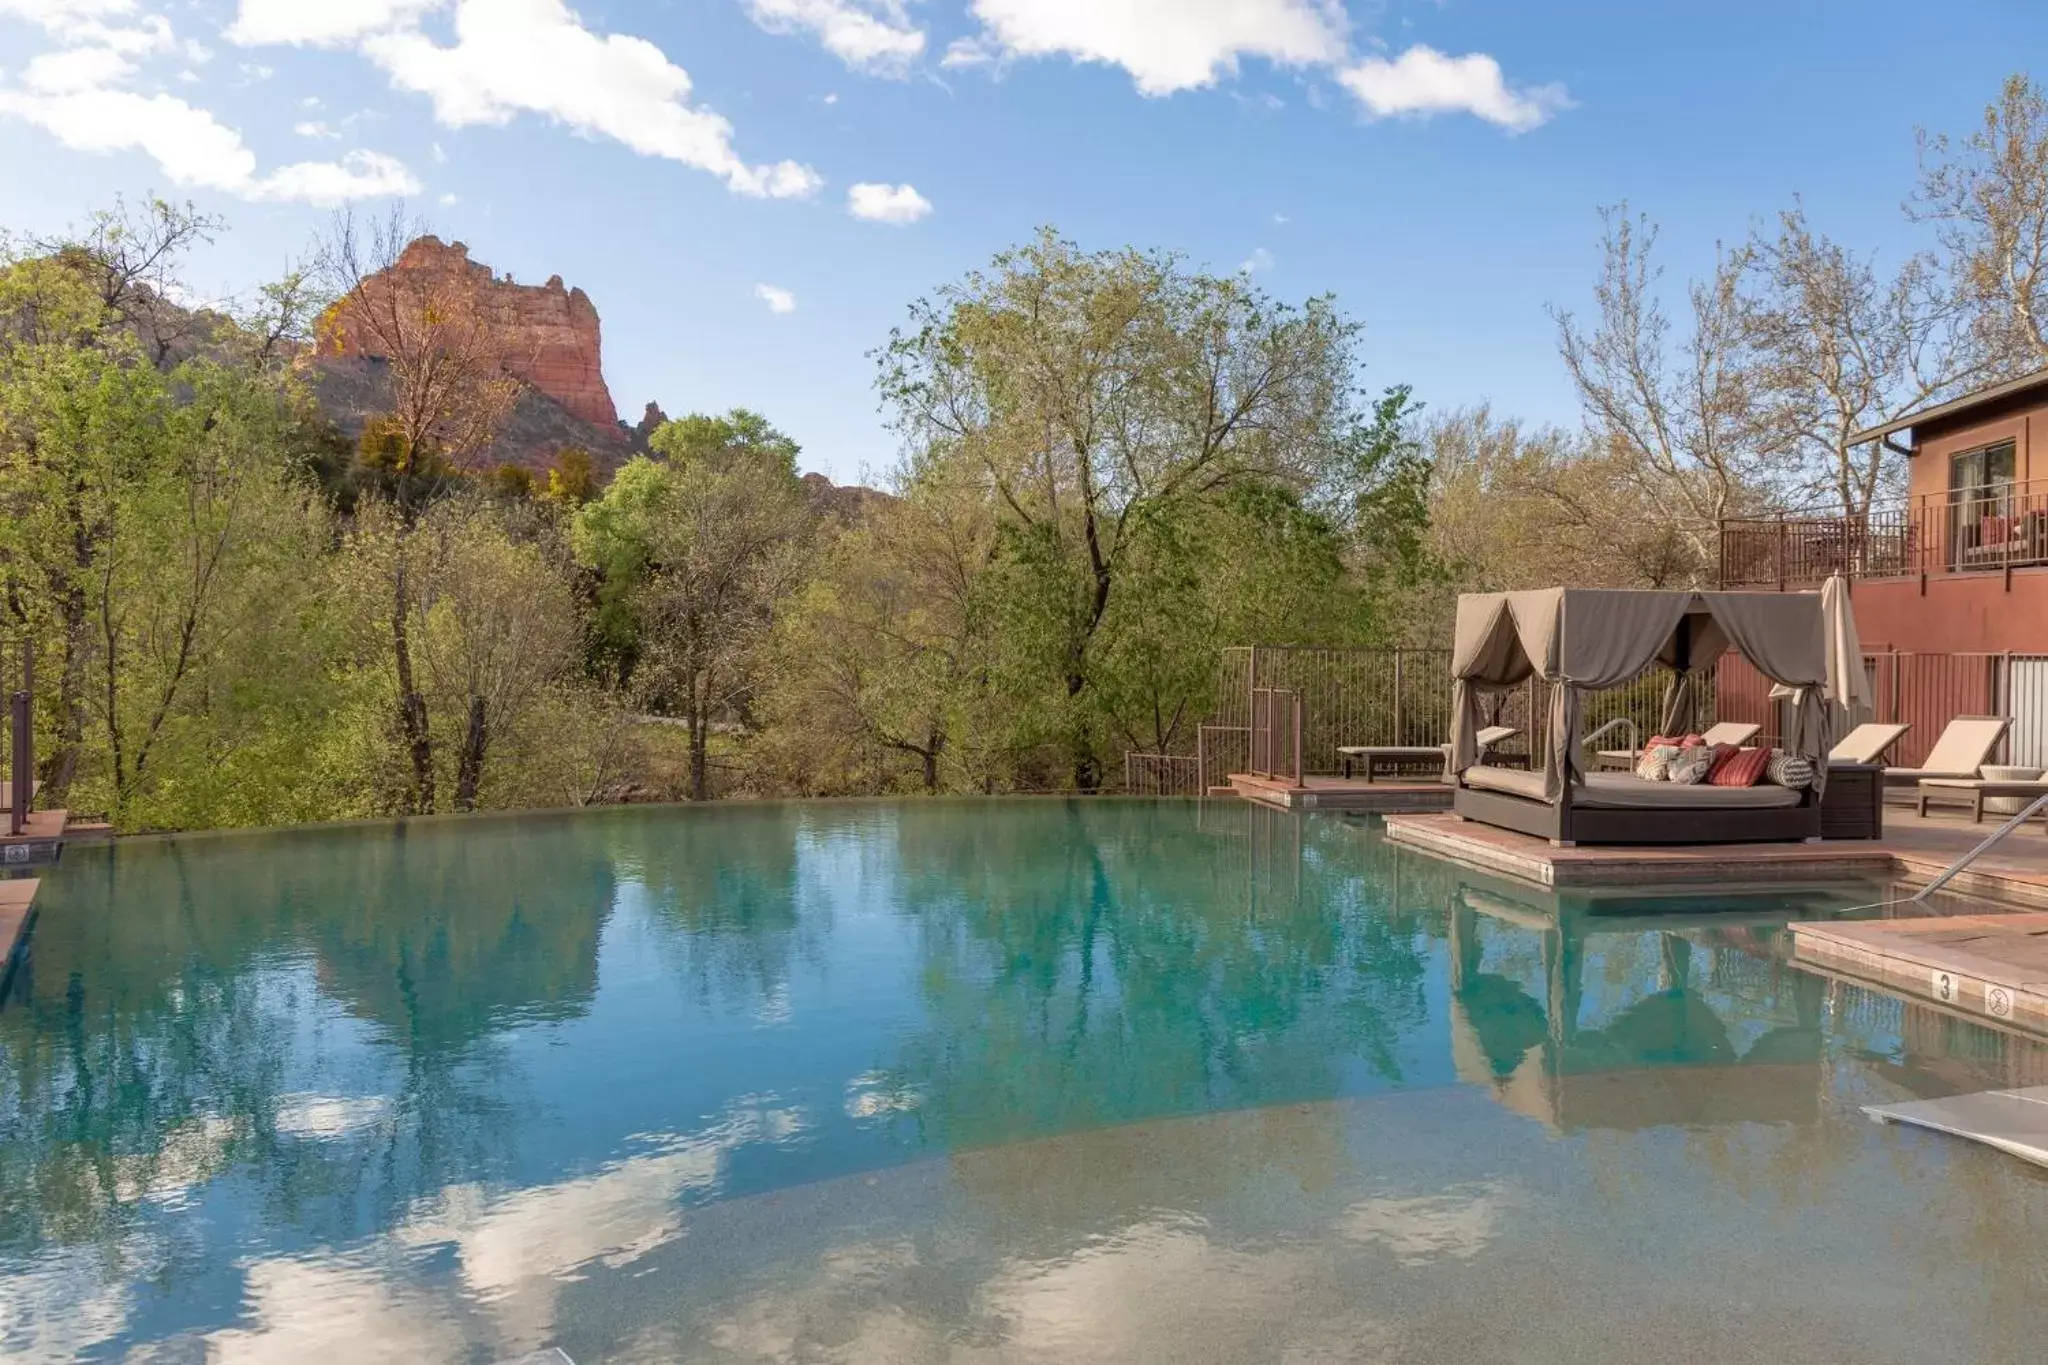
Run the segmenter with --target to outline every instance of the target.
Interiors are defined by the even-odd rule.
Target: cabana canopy
[[[1708,666],[1733,647],[1765,677],[1787,689],[1792,713],[1783,747],[1815,762],[1816,790],[1824,779],[1832,736],[1822,689],[1826,679],[1826,639],[1820,599],[1814,594],[1663,591],[1555,588],[1459,597],[1453,658],[1454,700],[1451,770],[1459,774],[1478,761],[1479,696],[1512,688],[1535,676],[1552,685],[1544,799],[1554,804],[1562,799],[1567,784],[1581,780],[1580,721],[1582,694],[1626,684],[1655,662],[1671,667],[1677,675],[1667,695],[1664,722],[1668,732],[1692,728],[1694,671]]]

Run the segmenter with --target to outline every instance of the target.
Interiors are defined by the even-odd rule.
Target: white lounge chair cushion
[[[1900,782],[1932,777],[1974,778],[1990,756],[2011,723],[2005,718],[1983,717],[1959,717],[1951,720],[1922,764],[1913,768],[1887,767],[1886,779]]]
[[[1905,724],[1866,723],[1855,727],[1834,746],[1829,755],[1830,762],[1872,764],[1912,727]]]

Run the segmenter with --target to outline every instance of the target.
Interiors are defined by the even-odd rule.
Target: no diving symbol
[[[2014,1004],[2012,992],[2005,988],[1992,986],[1986,989],[1985,1000],[1987,1013],[1996,1018],[2007,1019],[2012,1017]]]

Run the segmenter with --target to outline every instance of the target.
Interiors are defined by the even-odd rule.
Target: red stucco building
[[[1866,518],[1798,517],[1730,522],[1721,529],[1721,578],[1724,586],[1810,589],[1834,572],[1850,578],[1857,621],[1880,697],[1879,714],[1914,723],[1913,749],[1927,744],[1956,713],[2013,715],[2012,762],[2048,764],[2048,369],[1858,432],[1852,442],[1882,441],[1907,461],[1910,487],[1904,504],[1874,509]]]

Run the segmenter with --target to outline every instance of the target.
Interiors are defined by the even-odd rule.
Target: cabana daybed
[[[1827,651],[1819,596],[1809,594],[1558,589],[1460,597],[1453,660],[1453,737],[1454,811],[1459,817],[1547,839],[1557,844],[1679,844],[1818,839],[1831,724],[1823,693]],[[1729,787],[1648,782],[1629,774],[1587,773],[1580,745],[1582,696],[1626,683],[1657,662],[1673,669],[1661,728],[1665,734],[1689,732],[1694,716],[1694,675],[1733,647],[1764,677],[1789,689],[1785,749],[1813,763],[1813,787],[1797,790],[1781,786]],[[1545,767],[1522,774],[1479,765],[1477,740],[1483,695],[1520,686],[1533,676],[1551,685]]]

